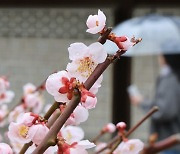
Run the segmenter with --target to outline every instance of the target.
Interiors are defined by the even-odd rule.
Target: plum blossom
[[[97,101],[97,99],[95,95],[89,91],[84,88],[83,88],[81,92],[82,98],[81,96],[81,101],[82,107],[83,105],[86,109],[90,109],[95,108]]]
[[[8,120],[10,124],[10,122],[14,122],[18,119],[17,118],[20,114],[25,112],[25,109],[23,104],[20,105],[16,107],[15,108],[14,110],[9,113]]]
[[[114,41],[119,48],[120,49],[125,51],[129,49],[130,48],[135,45],[135,42],[131,40],[131,39],[126,36],[122,36],[120,37],[115,37]]]
[[[11,148],[8,144],[4,143],[0,143],[0,154],[13,154],[13,152]]]
[[[39,116],[35,114],[30,113],[26,113],[24,114],[20,114],[18,118],[16,124],[15,122],[11,122],[9,126],[8,136],[11,141],[14,142],[23,143],[27,143],[31,141],[36,144],[38,145],[49,130],[45,124],[43,123],[45,122],[40,123],[39,120]]]
[[[86,148],[87,149],[91,148],[95,146],[95,144],[90,142],[87,140],[82,140],[84,137],[84,132],[80,127],[72,126],[65,126],[67,127],[63,127],[58,135],[58,154],[79,154],[79,153],[83,154],[87,154]]]
[[[31,141],[31,138],[34,136],[30,136],[29,132],[30,128],[31,127],[29,127],[24,124],[11,122],[9,126],[8,136],[10,140],[15,141],[13,142],[23,143],[27,143]]]
[[[101,142],[97,144],[95,148],[95,151],[96,153],[102,149],[107,146],[107,143],[103,142]],[[100,153],[102,154],[106,154],[110,152],[110,149],[105,149],[107,150],[104,150]]]
[[[137,139],[133,139],[129,140],[125,142],[124,141],[122,142],[121,143],[113,153],[114,154],[122,154],[120,153],[125,154],[139,154],[139,152],[143,149],[144,145],[144,144],[141,140]]]
[[[119,130],[123,130],[124,131],[126,127],[126,123],[124,122],[120,122],[116,124],[117,129]]]
[[[32,116],[34,115],[30,112],[26,113],[21,113],[17,118],[17,123],[22,123],[28,126],[32,126],[33,124],[33,122],[35,118],[35,116]]]
[[[80,105],[78,105],[75,109],[71,115],[67,120],[65,124],[68,125],[78,125],[83,122],[84,122],[88,119],[89,113],[87,109]],[[62,105],[60,108],[62,112],[64,108],[64,107]]]
[[[61,132],[62,137],[65,139],[66,143],[71,144],[75,142],[78,142],[84,138],[84,132],[80,127],[74,126],[65,126],[67,127],[63,127],[60,132]]]
[[[80,82],[76,80],[76,78],[70,76],[68,72],[66,71],[61,71],[50,75],[47,80],[46,83],[46,88],[49,93],[54,96],[55,100],[58,102],[62,102],[69,103],[72,98],[74,91],[75,88],[79,88],[79,89],[81,93],[81,102],[84,107],[88,109],[94,108],[97,102],[97,99],[94,94],[84,88],[82,84],[78,83]]]
[[[29,111],[30,110],[34,113],[40,113],[42,109],[44,102],[42,95],[39,91],[35,90],[37,89],[36,86],[31,83],[27,83],[27,84],[23,86],[24,95],[22,101],[23,105],[24,103],[25,110]]]
[[[89,149],[92,148],[96,146],[95,144],[90,142],[87,140],[81,140],[83,141],[79,141],[76,145],[75,143],[74,146],[70,148],[70,154],[80,154],[78,153],[84,154],[88,154],[87,150],[85,149]]]
[[[54,96],[54,99],[58,102],[69,102],[71,99],[73,95],[73,92],[74,80],[75,82],[74,78],[71,78],[67,71],[59,71],[59,72],[52,74],[49,76],[46,82],[46,89],[48,92],[49,93]]]
[[[0,93],[3,93],[9,88],[10,84],[6,77],[2,76],[0,78]]]
[[[5,126],[6,122],[6,120],[4,118],[6,115],[8,111],[8,106],[4,104],[5,105],[0,106],[0,127],[1,127]]]
[[[42,109],[44,102],[42,95],[38,92],[33,92],[35,93],[30,93],[25,95],[24,98],[24,103],[25,107],[31,110],[32,110],[33,113],[40,113],[40,112]]]
[[[14,97],[15,95],[13,91],[10,91],[8,90],[2,93],[0,93],[0,104],[5,103],[10,103]]]
[[[116,128],[116,127],[113,123],[109,123],[103,127],[102,132],[106,132],[111,133],[115,132]]]
[[[36,89],[36,86],[35,85],[31,83],[28,83],[23,86],[24,95],[32,93],[34,93]]]
[[[86,30],[86,32],[88,32],[92,34],[95,34],[100,32],[104,29],[106,22],[106,17],[102,11],[100,10],[98,10],[98,15],[89,15],[88,19],[87,20],[86,24],[89,29]]]
[[[58,154],[88,154],[87,150],[85,149],[89,149],[95,147],[95,144],[90,142],[87,140],[81,140],[83,141],[75,142],[74,143],[70,145],[66,143],[64,143],[61,141],[58,146]]]
[[[29,130],[29,136],[31,136],[31,139],[34,144],[39,145],[46,135],[48,133],[49,129],[46,125],[40,124],[36,124],[38,125],[32,125]]]
[[[0,77],[0,104],[4,103],[8,103],[11,102],[14,97],[14,95],[15,95],[13,91],[8,90],[10,84],[6,78],[7,77]]]
[[[68,64],[66,69],[70,74],[81,82],[85,82],[85,81],[91,74],[94,70],[97,65],[104,62],[107,56],[107,52],[104,50],[103,45],[98,42],[95,42],[88,46],[82,43],[72,43],[68,49],[69,53],[69,57],[72,62]]]

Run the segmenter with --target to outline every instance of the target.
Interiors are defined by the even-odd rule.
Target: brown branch
[[[154,113],[158,111],[158,107],[156,106],[152,107],[152,108],[139,122],[127,132],[125,136],[127,137],[135,131],[142,123],[146,120]],[[109,154],[112,154],[113,152],[118,146],[121,142],[121,137],[119,140],[118,138],[117,144],[116,142],[115,146],[113,146]]]
[[[142,152],[142,154],[155,154],[166,149],[173,147],[175,145],[180,144],[180,134],[176,134],[174,135],[173,135],[163,140],[153,144],[145,147]]]
[[[24,144],[24,145],[19,153],[20,154],[24,154],[27,150],[33,143],[32,140],[31,142]]]
[[[93,139],[90,141],[96,144],[96,142],[106,133],[102,131],[100,131],[100,133]]]
[[[79,104],[81,96],[79,91],[75,89],[74,95],[71,101],[70,101],[65,109],[57,119],[53,125],[51,127],[49,131],[43,140],[40,144],[34,151],[32,154],[41,154],[50,146],[46,145],[50,142],[53,143],[56,143],[56,137],[58,133],[62,127],[63,125],[66,121],[77,106]]]
[[[158,111],[158,107],[156,106],[154,106],[140,121],[133,127],[127,132],[125,136],[127,137],[135,131],[140,125],[154,113]],[[108,148],[112,148],[110,153],[112,153],[117,147],[121,141],[121,137],[118,135],[114,137],[107,145],[107,146],[96,152],[96,154],[100,153],[106,149]],[[115,144],[115,146],[112,145]]]
[[[44,152],[49,146],[46,145],[50,142],[52,142],[50,143],[56,142],[56,137],[58,133],[62,127],[63,125],[77,106],[79,103],[80,99],[80,95],[79,91],[76,91],[76,94],[67,106],[63,112],[58,118],[50,129],[50,130],[39,146],[37,147],[33,153],[34,154],[40,154]],[[120,57],[118,56],[122,54],[125,52],[122,52],[118,51],[116,55],[110,58],[108,56],[104,62],[98,65],[90,76],[86,81],[84,84],[87,90],[89,90],[100,76],[110,64],[112,61]],[[104,39],[106,38],[102,35],[99,40],[100,43],[104,43],[105,42]],[[107,31],[103,34],[107,37],[111,31],[111,29],[107,29]]]
[[[52,115],[49,119],[46,125],[49,129],[54,123],[60,115],[61,114],[60,109],[56,109]]]

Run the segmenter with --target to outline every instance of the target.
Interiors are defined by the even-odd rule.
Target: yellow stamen
[[[99,26],[99,21],[96,21],[96,26]]]
[[[71,140],[72,136],[71,132],[68,130],[67,131],[67,140]]]
[[[94,61],[91,61],[93,60],[88,57],[84,57],[86,58],[80,60],[79,63],[79,67],[77,68],[77,72],[80,72],[83,77],[89,77],[90,75],[93,71],[95,67],[95,65]]]
[[[29,129],[30,128],[24,125],[21,125],[18,129],[19,135],[25,138],[27,136]]]
[[[132,143],[129,148],[130,148],[130,151],[133,151],[135,147],[134,143],[133,145]]]

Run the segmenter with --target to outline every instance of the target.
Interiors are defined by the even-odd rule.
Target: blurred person
[[[131,88],[130,93],[130,99],[133,105],[139,105],[146,111],[148,111],[151,107],[155,106],[159,106],[159,111],[152,115],[151,120],[151,124],[150,133],[152,134],[157,133],[158,135],[158,140],[162,140],[174,134],[179,133],[180,133],[180,54],[171,54],[173,55],[163,54],[165,55],[160,55],[158,59],[160,66],[160,73],[157,79],[156,87],[155,92],[155,96],[153,100],[152,101],[148,101],[144,99],[142,95],[136,90],[138,89],[131,90],[134,88]],[[180,154],[180,145],[178,145],[173,147],[162,152],[162,154]]]

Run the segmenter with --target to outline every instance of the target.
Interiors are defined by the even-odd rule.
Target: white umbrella
[[[137,38],[141,37],[142,38],[142,42],[133,47],[129,50],[126,52],[125,56],[144,55],[160,54],[161,52],[171,54],[176,53],[180,53],[180,17],[174,16],[164,16],[153,14],[150,15],[148,15],[140,17],[133,18],[122,23],[116,26],[113,30],[113,32],[119,36],[125,35],[129,37],[135,36]],[[118,50],[117,46],[113,43],[109,41],[107,41],[104,46],[105,46],[106,50],[111,54]]]

